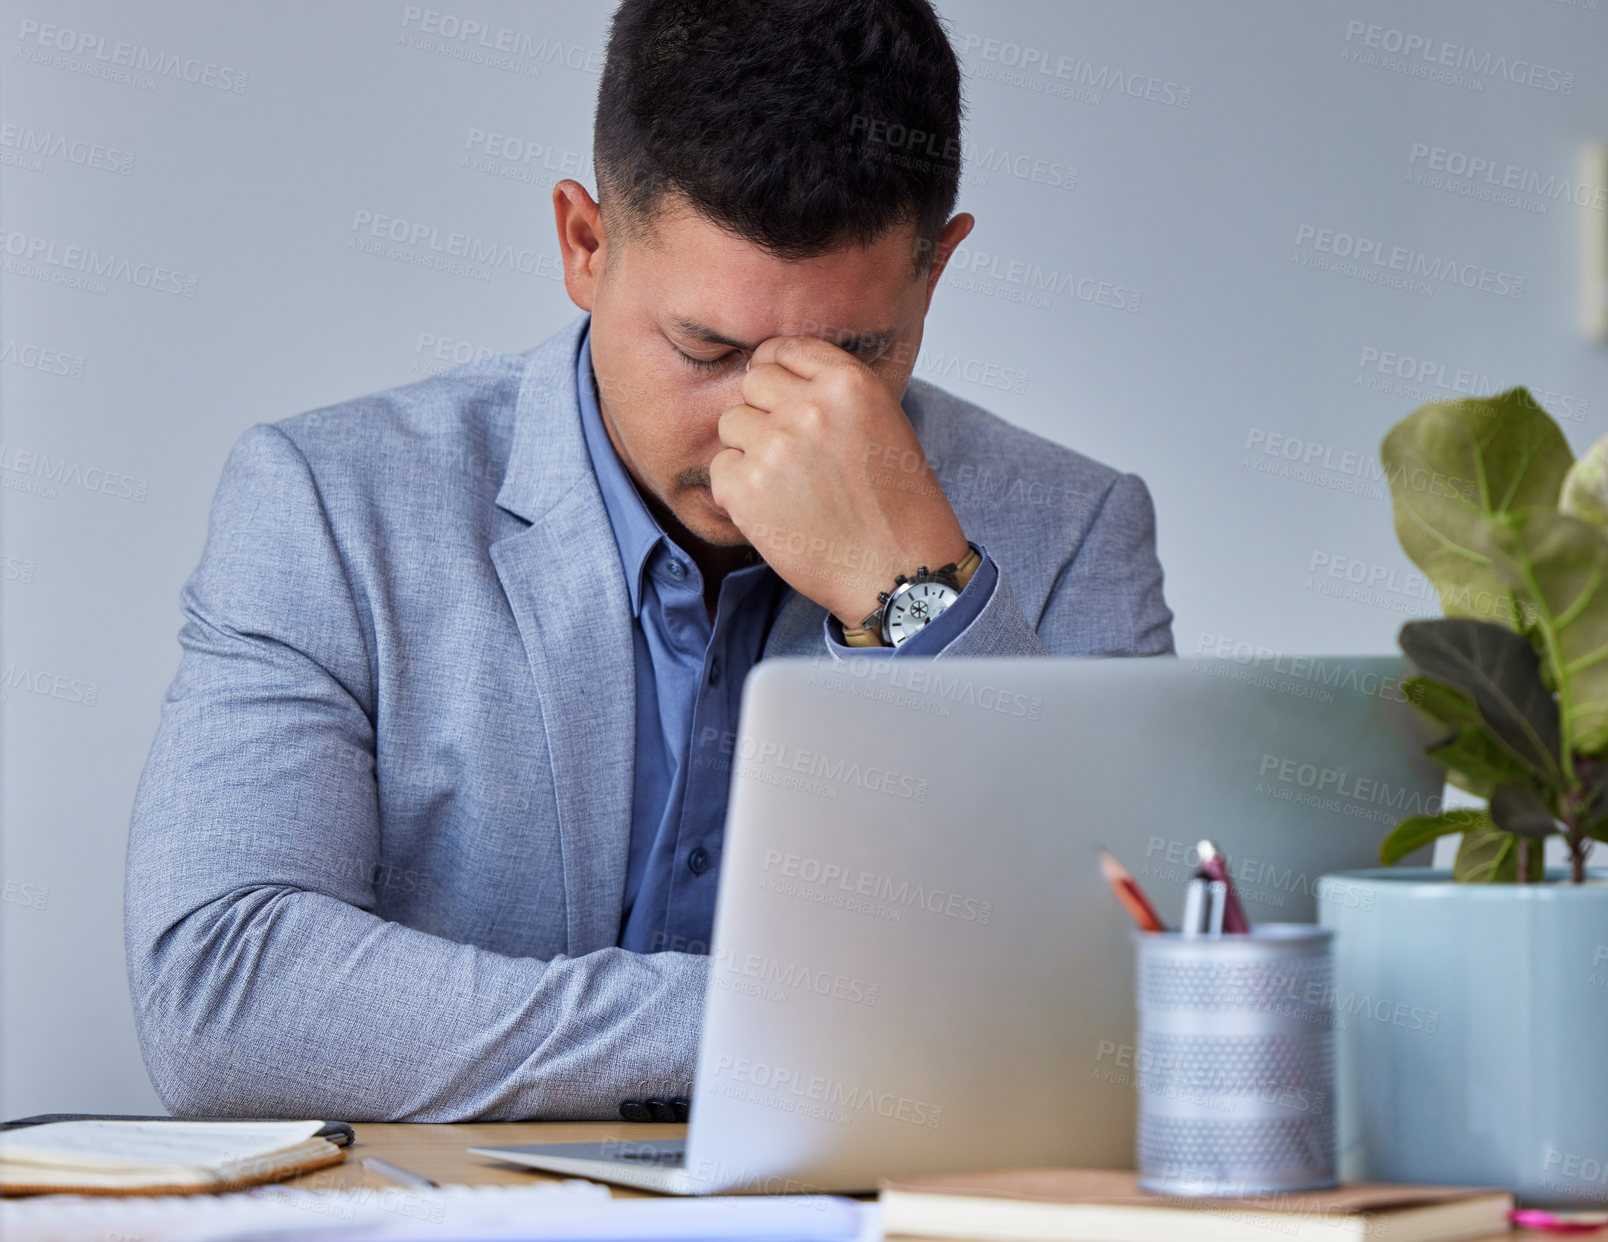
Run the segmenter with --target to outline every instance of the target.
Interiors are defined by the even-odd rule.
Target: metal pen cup
[[[1336,1186],[1335,1056],[1332,930],[1307,925],[1262,923],[1248,934],[1186,937],[1178,933],[1134,932],[1137,954],[1135,1083],[1138,1091],[1137,1164],[1141,1188],[1179,1195],[1242,1195],[1315,1189]]]

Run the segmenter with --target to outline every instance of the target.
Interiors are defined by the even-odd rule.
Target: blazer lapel
[[[532,523],[528,528],[494,542],[488,550],[516,622],[538,693],[554,784],[564,876],[568,953],[575,956],[617,943],[632,814],[635,734],[634,650],[629,603],[619,553],[583,440],[574,371],[585,316],[531,353],[517,403],[511,453],[496,504]]]

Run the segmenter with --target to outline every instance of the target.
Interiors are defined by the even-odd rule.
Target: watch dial
[[[956,592],[941,583],[929,582],[919,584],[901,593],[889,607],[888,630],[896,645],[912,636],[946,609],[958,596]]]

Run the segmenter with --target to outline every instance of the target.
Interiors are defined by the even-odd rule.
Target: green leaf
[[[1560,511],[1585,521],[1603,534],[1608,535],[1608,435],[1596,441],[1570,468],[1562,485],[1558,505]]]
[[[1544,838],[1559,830],[1552,812],[1532,787],[1518,783],[1503,783],[1496,787],[1491,797],[1490,816],[1496,826],[1507,832],[1531,838]]]
[[[1425,748],[1425,754],[1448,769],[1448,779],[1459,788],[1483,798],[1490,798],[1496,787],[1507,782],[1523,783],[1534,779],[1534,773],[1516,760],[1481,726],[1464,730]]]
[[[1479,618],[1517,628],[1521,621],[1510,585],[1491,567],[1483,529],[1494,515],[1531,506],[1554,507],[1574,457],[1561,430],[1524,388],[1516,388],[1496,396],[1425,404],[1395,425],[1385,437],[1380,452],[1392,495],[1395,529],[1404,551],[1436,586],[1445,615]]]
[[[1453,869],[1454,880],[1473,883],[1515,882],[1517,877],[1517,837],[1492,826],[1465,833],[1454,862]]]
[[[1608,536],[1583,520],[1548,509],[1508,514],[1488,532],[1493,568],[1521,595],[1522,607],[1532,610],[1561,703],[1567,700],[1567,731],[1574,749],[1592,755],[1608,747]]]
[[[1559,732],[1557,702],[1542,680],[1536,651],[1523,636],[1500,626],[1464,618],[1407,622],[1399,633],[1399,644],[1410,661],[1425,674],[1469,694],[1492,738],[1518,761],[1549,785],[1561,784],[1558,762]]]
[[[1407,855],[1444,835],[1477,830],[1491,826],[1489,816],[1483,811],[1460,808],[1432,816],[1413,816],[1401,820],[1381,843],[1379,853],[1382,864],[1391,865]]]
[[[1459,688],[1419,674],[1402,680],[1400,686],[1403,695],[1425,715],[1455,730],[1482,726],[1483,720],[1471,695]]]

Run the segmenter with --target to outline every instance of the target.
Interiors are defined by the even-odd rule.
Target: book
[[[1338,1239],[1387,1237],[1392,1242],[1441,1242],[1506,1233],[1513,1197],[1509,1192],[1477,1188],[1358,1183],[1326,1191],[1295,1192],[1237,1198],[1178,1197],[1142,1191],[1132,1171],[1033,1168],[884,1180],[880,1194],[885,1234],[1021,1242],[1056,1239],[1066,1242],[1242,1242],[1254,1226],[1295,1242],[1333,1242]]]
[[[0,1132],[0,1194],[166,1195],[230,1190],[280,1180],[344,1160],[345,1151],[317,1133],[326,1126],[322,1121],[73,1120],[39,1124]]]

